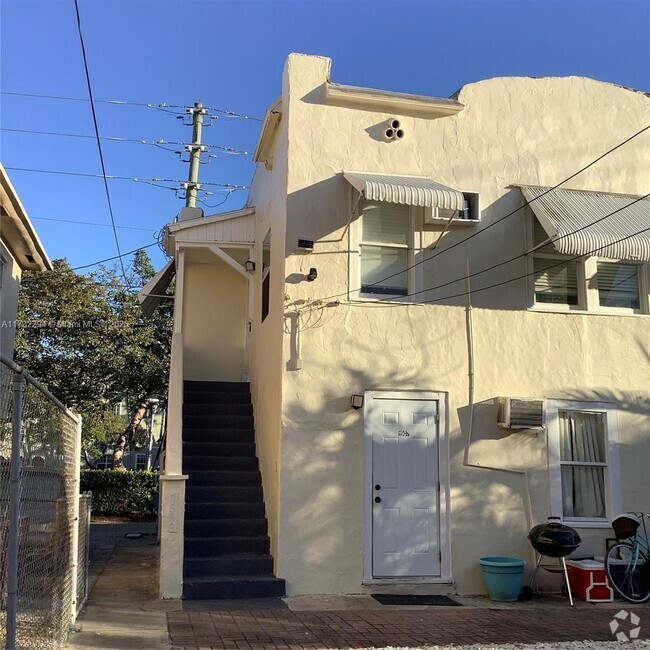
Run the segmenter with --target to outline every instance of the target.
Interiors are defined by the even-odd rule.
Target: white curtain
[[[573,465],[568,463],[606,463],[604,417],[603,413],[593,413],[574,411],[561,411],[559,415],[561,455],[561,460],[566,462],[562,465],[563,512],[565,517],[595,517],[602,518],[606,517],[605,496],[605,466]]]

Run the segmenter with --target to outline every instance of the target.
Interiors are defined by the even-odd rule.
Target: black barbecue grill
[[[576,550],[580,545],[582,540],[576,530],[562,523],[560,517],[548,517],[547,522],[533,527],[529,532],[528,537],[534,550],[538,553],[538,558],[531,582],[531,588],[536,585],[537,573],[540,567],[550,572],[563,573],[570,604],[573,607],[573,600],[570,588],[565,558]],[[552,558],[558,558],[560,561],[559,565],[541,565],[544,556]]]

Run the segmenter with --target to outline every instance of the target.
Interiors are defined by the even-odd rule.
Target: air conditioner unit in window
[[[545,418],[544,401],[540,399],[533,399],[506,397],[497,397],[498,405],[498,425],[503,428],[510,429],[543,429],[545,425]]]
[[[453,226],[459,226],[464,225],[469,226],[474,225],[480,222],[480,214],[479,193],[466,191],[463,193],[465,200],[463,210],[451,210],[435,207],[424,207],[424,225],[437,225],[449,223]]]

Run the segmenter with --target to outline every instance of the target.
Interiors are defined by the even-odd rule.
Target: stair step
[[[253,415],[253,408],[251,403],[234,404],[232,403],[218,403],[188,404],[186,401],[183,406],[183,414],[189,416],[205,416],[220,417],[226,415]]]
[[[186,488],[186,503],[197,504],[207,502],[228,502],[232,503],[239,502],[263,502],[262,486],[198,486],[190,484]]]
[[[273,576],[273,558],[269,555],[240,554],[236,555],[197,558],[184,561],[184,576],[186,580],[193,577],[202,577],[206,575],[235,576],[259,576],[266,575]]]
[[[241,429],[219,428],[197,428],[185,427],[183,431],[183,440],[186,442],[224,442],[251,443],[255,443],[255,433],[253,429],[239,428]]]
[[[270,550],[270,543],[269,536],[261,536],[235,537],[185,537],[184,557],[188,560],[196,558],[219,556],[239,555],[243,553],[265,555],[269,554]]]
[[[218,576],[214,575],[186,580],[183,587],[183,598],[200,600],[213,599],[232,599],[277,597],[285,595],[285,581],[271,576]]]
[[[200,470],[195,470],[189,473],[187,486],[206,486],[210,487],[217,486],[261,486],[261,476],[259,471],[222,471]]]
[[[265,507],[263,502],[204,502],[200,503],[186,504],[185,511],[185,520],[198,519],[203,517],[211,519],[231,519],[235,518],[250,519],[265,518]]]
[[[234,382],[212,381],[204,381],[184,380],[184,392],[249,392],[250,388],[250,384],[247,382]]]
[[[185,524],[185,535],[188,537],[254,537],[262,535],[266,535],[268,526],[266,518],[248,519],[194,519],[188,520],[186,517]]]
[[[183,472],[189,472],[191,477],[194,470],[231,471],[241,472],[254,471],[258,471],[258,459],[254,456],[246,457],[226,456],[222,457],[216,456],[205,456],[195,455],[189,456],[184,454],[183,459]]]
[[[212,441],[208,442],[199,442],[187,441],[183,443],[183,454],[184,458],[192,456],[239,457],[256,457],[255,444],[245,442],[241,443]]]
[[[184,405],[193,404],[193,405],[204,404],[248,404],[251,400],[251,396],[249,392],[216,391],[190,391],[186,390],[183,397]]]
[[[183,428],[194,429],[202,428],[205,429],[252,429],[254,426],[254,420],[252,415],[222,415],[218,416],[208,415],[192,415],[183,415]]]

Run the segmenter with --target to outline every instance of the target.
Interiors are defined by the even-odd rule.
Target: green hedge
[[[92,491],[92,513],[106,515],[124,515],[131,514],[148,515],[154,513],[154,497],[158,491],[158,472],[101,470],[81,470],[81,492]]]

